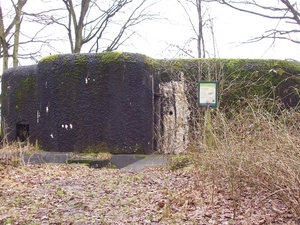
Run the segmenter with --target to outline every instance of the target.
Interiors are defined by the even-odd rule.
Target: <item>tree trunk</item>
[[[198,33],[197,42],[198,58],[205,58],[205,49],[203,33],[203,23],[202,14],[202,10],[201,6],[202,0],[196,0],[197,11],[198,15]]]
[[[86,16],[87,11],[88,11],[91,0],[83,0],[81,1],[81,5],[80,16],[78,22],[77,21],[75,9],[72,0],[63,0],[66,6],[69,13],[69,24],[68,26],[69,38],[71,45],[71,52],[74,53],[80,53],[83,43],[83,36],[84,20]],[[71,25],[73,22],[73,26],[75,34],[75,45],[73,44],[72,35],[71,31],[72,33]]]
[[[2,49],[1,55],[2,53],[3,65],[3,72],[8,69],[8,45],[6,41],[4,28],[3,17],[2,11],[2,7],[0,5],[0,42],[1,40],[0,44]]]
[[[15,7],[15,11],[16,13],[14,21],[15,27],[14,39],[13,56],[13,67],[17,67],[19,63],[18,59],[19,45],[20,30],[21,24],[21,16],[22,10],[27,1],[28,0],[19,0],[17,5],[13,6]]]
[[[3,60],[3,72],[7,70],[8,68],[8,60],[9,56],[8,49],[8,45],[5,40],[6,39],[4,39],[1,44],[2,44],[3,54],[3,58],[2,56]]]

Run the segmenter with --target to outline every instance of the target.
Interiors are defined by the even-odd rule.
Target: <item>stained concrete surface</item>
[[[167,166],[170,160],[170,158],[168,155],[164,155],[154,154],[152,155],[148,155],[143,159],[142,159],[123,168],[121,168],[121,171],[126,172],[138,172],[146,168],[153,167],[163,166]]]
[[[81,163],[88,164],[92,167],[97,168],[106,167],[110,167],[112,165],[119,169],[123,172],[137,172],[143,169],[151,167],[164,166],[168,165],[170,157],[166,155],[155,154],[149,155],[125,154],[115,155],[111,155],[110,160],[106,159],[98,159],[88,158],[85,156],[80,156],[73,153],[49,152],[37,152],[33,154],[27,154],[25,153],[21,155],[22,161],[26,164],[31,164],[54,163]]]

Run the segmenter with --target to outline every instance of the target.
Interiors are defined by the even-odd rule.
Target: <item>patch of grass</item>
[[[174,171],[175,170],[181,169],[189,166],[193,164],[193,155],[189,154],[179,154],[171,157],[171,161],[169,167],[170,165],[170,169]]]
[[[6,218],[5,220],[4,218],[3,224],[6,225],[13,224],[13,222],[14,222],[12,218]]]
[[[65,194],[65,193],[62,189],[58,188],[56,191],[56,195],[60,197],[64,196]]]

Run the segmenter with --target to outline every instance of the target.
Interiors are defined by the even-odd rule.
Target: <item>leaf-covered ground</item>
[[[289,210],[271,193],[262,190],[254,195],[249,187],[249,192],[243,191],[237,199],[226,183],[215,183],[203,177],[191,169],[185,170],[171,171],[167,169],[152,168],[144,170],[138,173],[125,173],[115,169],[93,169],[81,166],[61,165],[30,165],[32,166],[10,167],[0,171],[0,224],[295,224],[299,223]]]

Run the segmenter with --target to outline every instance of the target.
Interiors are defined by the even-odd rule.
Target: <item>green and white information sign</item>
[[[198,83],[198,97],[199,105],[202,106],[207,107],[211,107],[216,108],[218,103],[218,83],[216,82],[208,82],[204,81]]]

